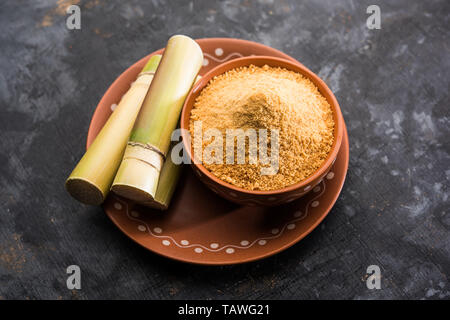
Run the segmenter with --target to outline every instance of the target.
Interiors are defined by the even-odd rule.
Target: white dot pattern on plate
[[[198,247],[193,250],[197,253],[202,253],[203,251],[203,249]]]
[[[279,229],[275,228],[271,230],[272,235],[273,234],[277,234],[279,231]]]
[[[330,180],[334,178],[334,172],[329,172],[326,177],[327,177],[328,180]]]
[[[249,243],[249,241],[245,240],[243,240],[239,243],[243,246],[247,246]]]
[[[304,191],[308,191],[311,187],[309,184],[308,186],[304,188]]]
[[[146,226],[142,225],[139,225],[138,228],[138,230],[142,232],[146,231]]]
[[[266,244],[268,242],[266,240],[262,239],[263,240],[259,240],[258,243],[258,244],[262,246]]]
[[[116,105],[115,103],[110,106],[111,111],[114,111],[116,109],[117,105],[117,103]]]
[[[316,186],[313,190],[313,192],[317,192],[316,193],[320,191],[320,186]]]
[[[295,228],[296,225],[293,223],[292,224],[288,224],[287,227],[287,229],[291,230]]]
[[[319,205],[319,201],[313,201],[311,204],[312,207],[317,207]]]
[[[115,202],[114,204],[114,208],[118,210],[121,210],[122,209],[122,205],[118,202]]]
[[[162,233],[162,229],[158,227],[157,227],[153,228],[153,230],[154,232],[159,234]]]
[[[137,218],[140,216],[139,212],[133,210],[132,212],[131,210],[131,215],[132,217]]]
[[[232,248],[227,248],[226,251],[226,253],[230,254],[234,253],[235,250]]]
[[[298,211],[294,212],[293,216],[297,218],[301,216],[302,214],[302,212],[301,211]]]
[[[217,243],[211,243],[210,246],[212,249],[217,249],[219,246],[219,244]]]
[[[218,56],[222,56],[223,54],[223,49],[221,48],[216,48],[215,50],[215,54]]]
[[[203,66],[207,66],[209,64],[209,60],[206,58],[204,58],[203,61]]]
[[[187,240],[181,240],[180,243],[185,246],[189,245],[189,241]]]
[[[164,246],[169,246],[170,245],[170,241],[168,240],[163,240],[162,243]]]

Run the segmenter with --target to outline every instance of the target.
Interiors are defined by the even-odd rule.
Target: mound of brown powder
[[[203,133],[212,127],[222,131],[224,143],[226,129],[268,129],[269,133],[271,129],[279,129],[279,169],[275,175],[261,175],[261,167],[269,167],[260,163],[253,164],[248,162],[248,149],[245,164],[226,164],[226,144],[223,145],[223,164],[203,164],[207,169],[221,180],[249,190],[275,190],[302,181],[318,169],[327,156],[333,143],[334,120],[330,105],[311,81],[300,74],[285,69],[266,66],[260,67],[253,66],[234,69],[212,79],[197,98],[191,113],[190,124],[191,137],[194,137],[194,122],[201,120]],[[212,142],[203,140],[201,147],[205,148]]]

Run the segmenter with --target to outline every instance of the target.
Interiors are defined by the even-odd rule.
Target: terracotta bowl
[[[256,205],[271,206],[278,205],[296,200],[304,195],[314,188],[327,174],[335,160],[342,143],[344,122],[338,102],[332,92],[325,83],[315,74],[301,64],[284,59],[266,56],[250,56],[229,61],[218,66],[207,73],[193,88],[186,99],[181,115],[181,128],[184,129],[182,135],[185,148],[188,152],[194,171],[201,181],[214,192],[226,199],[239,204],[252,206]],[[300,182],[281,189],[266,191],[252,191],[238,187],[223,181],[218,178],[209,171],[200,163],[194,163],[192,156],[193,150],[188,138],[190,116],[195,100],[202,90],[212,78],[225,72],[235,68],[252,65],[251,64],[258,66],[268,65],[274,67],[281,67],[301,74],[312,81],[329,103],[332,109],[335,123],[334,134],[334,142],[328,156],[320,167],[310,176],[306,179]]]

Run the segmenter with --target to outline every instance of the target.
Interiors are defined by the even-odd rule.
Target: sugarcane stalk
[[[88,204],[97,205],[102,203],[106,197],[108,193],[123,156],[126,145],[135,121],[161,59],[161,55],[154,55],[149,60],[127,92],[123,97],[116,108],[66,181],[65,185],[67,190],[73,197],[81,202]]]
[[[116,193],[124,197],[143,203],[154,201],[163,164],[169,148],[172,131],[176,128],[183,103],[197,76],[203,61],[203,54],[197,43],[189,37],[177,35],[169,39],[160,63],[131,133],[123,158],[111,188]]]
[[[182,171],[182,164],[176,164],[173,162],[171,157],[172,149],[175,144],[174,143],[170,149],[162,167],[156,192],[153,200],[148,202],[143,203],[143,205],[161,210],[167,210],[170,204],[172,197],[177,186],[178,181]],[[196,83],[202,78],[199,74],[194,82]]]

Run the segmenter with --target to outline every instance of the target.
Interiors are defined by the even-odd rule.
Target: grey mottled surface
[[[91,0],[79,2],[82,12],[81,31],[66,30],[63,1],[39,1],[1,1],[0,9],[0,299],[143,298],[159,299],[190,298],[281,298],[292,299],[339,298],[362,299],[382,298],[421,299],[449,299],[450,243],[449,183],[450,175],[449,137],[450,1],[375,1],[381,8],[381,30],[368,30],[366,9],[373,1],[158,1],[118,1]],[[322,76],[337,95],[347,123],[350,140],[350,168],[341,196],[324,223],[299,244],[269,259],[244,265],[209,268],[173,262],[142,249],[117,230],[100,208],[81,205],[70,198],[63,188],[64,180],[83,153],[89,121],[99,99],[113,80],[133,62],[152,51],[164,46],[168,37],[176,32],[196,37],[235,37],[257,41],[285,51]],[[364,281],[367,265],[378,264],[382,271],[382,290],[368,290]],[[65,267],[77,263],[82,269],[82,290],[67,290]]]

